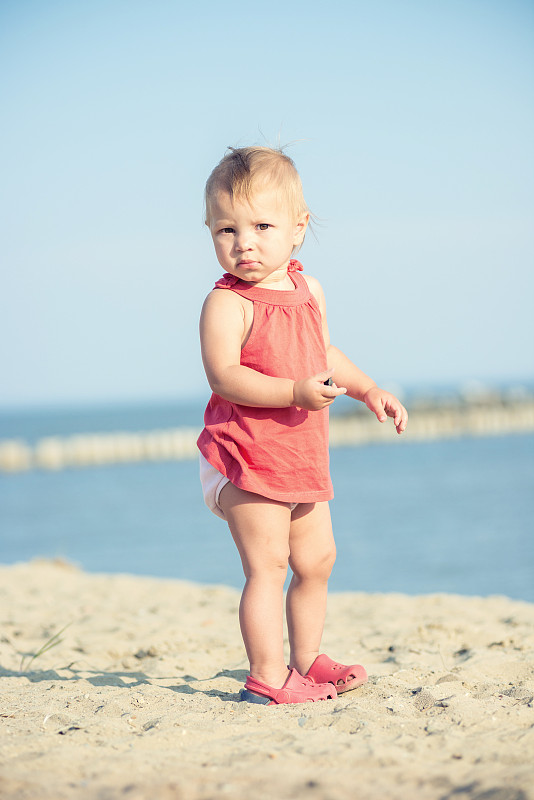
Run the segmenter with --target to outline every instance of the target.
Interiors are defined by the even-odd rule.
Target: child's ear
[[[294,245],[298,245],[302,244],[306,231],[309,221],[310,216],[309,212],[305,212],[298,218],[295,227]]]

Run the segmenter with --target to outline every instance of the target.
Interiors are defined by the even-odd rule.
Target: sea
[[[400,443],[392,428],[392,443],[331,449],[331,473],[336,495],[331,505],[338,555],[330,583],[331,592],[400,592],[412,595],[444,592],[478,596],[499,595],[534,602],[534,434],[410,442],[409,429]],[[71,468],[59,471],[37,470],[0,475],[0,563],[9,564],[41,557],[65,559],[90,572],[128,573],[242,587],[243,579],[239,558],[225,523],[210,513],[203,504],[196,460],[188,460]],[[32,444],[46,436],[65,436],[87,432],[146,431],[202,424],[203,406],[198,402],[0,412],[0,440],[17,438]]]

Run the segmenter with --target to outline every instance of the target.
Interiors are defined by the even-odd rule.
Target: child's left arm
[[[397,433],[401,433],[406,429],[408,418],[407,411],[397,398],[389,392],[377,386],[375,382],[361,371],[341,350],[330,344],[327,348],[328,365],[334,369],[334,378],[337,386],[346,387],[348,396],[365,403],[370,410],[374,413],[380,422],[385,422],[388,416],[393,418]]]
[[[347,395],[366,404],[380,422],[386,421],[387,417],[392,417],[397,431],[400,435],[406,428],[408,419],[407,411],[398,399],[392,394],[378,387],[374,381],[361,370],[340,350],[330,343],[329,333],[326,314],[326,304],[323,291],[318,281],[310,276],[305,275],[310,289],[318,303],[321,313],[324,339],[327,353],[327,360],[328,366],[334,369],[334,379],[337,386],[346,388]]]

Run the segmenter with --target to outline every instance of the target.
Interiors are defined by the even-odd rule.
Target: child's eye
[[[231,227],[225,227],[220,230],[221,233],[229,234],[234,233],[234,229]]]
[[[261,223],[256,226],[260,229],[258,230],[264,231],[270,228],[271,227],[269,224],[265,223]]]

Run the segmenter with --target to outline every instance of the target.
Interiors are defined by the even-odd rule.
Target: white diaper
[[[221,490],[226,484],[230,482],[228,478],[222,474],[208,462],[201,452],[200,455],[200,477],[205,503],[212,512],[221,518],[226,519],[218,503]]]
[[[209,463],[202,453],[199,454],[200,462],[200,479],[205,503],[210,510],[216,515],[222,519],[226,519],[224,514],[219,505],[219,497],[222,490],[226,484],[230,482],[228,478],[221,473]],[[298,503],[290,503],[289,505],[291,512],[297,507]]]

